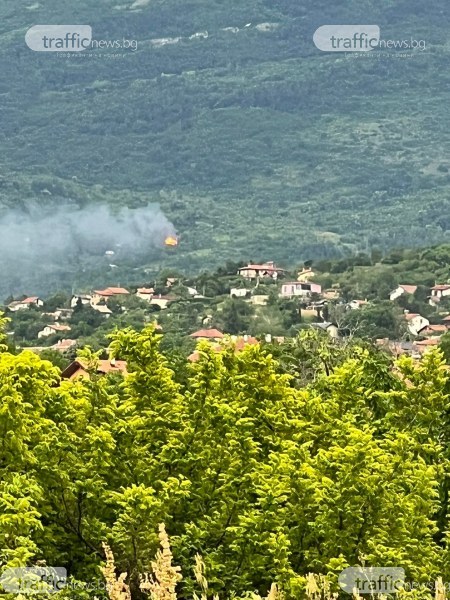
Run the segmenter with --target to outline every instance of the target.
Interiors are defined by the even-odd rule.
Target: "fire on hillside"
[[[174,235],[169,235],[171,236],[167,236],[164,241],[164,245],[167,247],[174,247],[178,246],[179,240],[179,238],[178,237]]]

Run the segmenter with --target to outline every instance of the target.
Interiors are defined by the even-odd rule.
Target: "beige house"
[[[259,306],[263,306],[267,305],[269,299],[269,295],[257,294],[258,295],[253,295],[250,300],[251,304]]]
[[[106,305],[102,304],[94,304],[90,306],[92,309],[105,315],[106,318],[109,318],[112,313],[112,312]]]
[[[279,268],[275,266],[274,262],[270,261],[262,264],[250,264],[246,266],[239,269],[238,274],[243,277],[248,279],[265,278],[270,278],[277,279],[278,276],[284,274],[284,269]]]
[[[32,306],[39,307],[43,307],[44,303],[39,297],[36,296],[32,297],[28,297],[22,300],[18,301],[13,301],[8,305],[8,309],[13,312],[30,308]]]
[[[162,310],[166,309],[168,305],[173,299],[173,298],[159,294],[160,295],[153,296],[151,300],[150,301],[150,305],[154,305],[159,306],[161,310]]]
[[[146,301],[150,302],[154,294],[154,288],[138,288],[135,295],[139,298]]]
[[[297,281],[300,282],[308,282],[311,278],[315,277],[317,273],[310,268],[303,268],[298,274]]]
[[[43,328],[39,333],[38,331],[38,338],[46,337],[71,330],[71,328],[69,325],[51,324],[53,325],[48,325]]]

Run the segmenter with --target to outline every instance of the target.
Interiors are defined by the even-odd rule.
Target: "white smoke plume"
[[[37,293],[63,283],[66,288],[75,273],[107,268],[109,262],[122,261],[129,265],[136,264],[155,253],[155,249],[162,247],[166,236],[174,234],[174,227],[162,212],[158,205],[152,204],[134,209],[122,208],[115,212],[105,204],[80,207],[68,201],[61,204],[43,207],[33,203],[22,209],[9,209],[0,215],[0,296],[17,293]],[[109,258],[105,263],[105,252]]]

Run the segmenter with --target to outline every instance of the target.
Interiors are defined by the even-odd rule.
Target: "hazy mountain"
[[[91,201],[131,207],[157,203],[182,237],[178,250],[145,258],[150,268],[175,264],[189,270],[222,263],[229,258],[273,259],[286,263],[361,249],[436,243],[445,240],[450,229],[449,88],[448,4],[446,0],[348,0],[343,7],[324,0],[191,0],[2,0],[0,7],[0,84],[1,158],[0,203],[6,208],[53,201],[87,206]],[[427,49],[410,52],[392,50],[379,53],[322,53],[311,41],[318,26],[329,24],[379,24],[384,40],[424,40]],[[69,56],[29,50],[24,41],[26,31],[36,24],[90,24],[95,40],[135,40],[138,50],[91,50]]]

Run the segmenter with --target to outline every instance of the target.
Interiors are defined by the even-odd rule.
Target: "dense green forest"
[[[433,0],[425,5],[419,0],[350,1],[340,6],[325,1],[299,0],[162,1],[98,0],[63,1],[3,0],[0,7],[0,115],[2,152],[0,202],[2,209],[69,200],[80,206],[104,200],[117,207],[158,202],[181,236],[179,251],[148,256],[145,267],[176,266],[191,271],[246,257],[256,260],[267,257],[288,263],[311,258],[337,256],[371,248],[431,244],[445,240],[449,230],[448,115],[448,8],[445,0]],[[428,46],[407,56],[393,51],[365,57],[321,53],[312,43],[313,30],[325,23],[378,23],[384,39],[422,39]],[[24,44],[24,33],[35,23],[90,23],[96,39],[134,39],[139,47],[115,57],[99,51],[76,57],[33,52]],[[71,278],[93,281],[82,265]],[[100,263],[88,267],[97,273],[108,268]],[[67,269],[74,264],[62,257]]]
[[[388,356],[360,343],[338,344],[315,332],[304,332],[286,349],[253,346],[236,353],[231,342],[218,354],[205,342],[200,342],[200,361],[191,365],[159,349],[161,338],[150,325],[140,332],[129,329],[116,332],[111,339],[110,355],[127,360],[129,375],[96,376],[96,356],[85,349],[82,356],[89,366],[90,379],[60,381],[59,369],[28,351],[13,356],[2,346],[0,356],[1,411],[0,484],[1,527],[0,534],[1,569],[35,564],[65,567],[75,584],[61,592],[63,597],[90,598],[82,582],[99,597],[96,587],[106,557],[101,543],[107,542],[114,552],[117,572],[126,572],[133,597],[139,597],[139,574],[148,573],[158,545],[158,526],[164,522],[171,541],[174,563],[180,566],[184,577],[177,587],[179,599],[190,599],[200,591],[191,571],[197,554],[202,557],[211,595],[215,592],[222,598],[249,599],[253,590],[264,596],[275,582],[289,600],[304,598],[307,573],[324,574],[335,592],[338,575],[346,566],[360,564],[405,568],[408,582],[428,586],[440,575],[448,579],[448,521],[449,373],[438,350],[430,351],[419,364],[405,357],[394,363]],[[412,597],[428,597],[425,590],[413,592]]]

